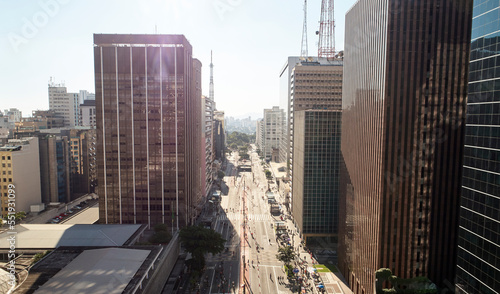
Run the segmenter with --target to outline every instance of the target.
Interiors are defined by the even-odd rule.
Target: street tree
[[[292,246],[284,246],[286,247],[281,247],[278,249],[278,253],[276,256],[277,259],[282,262],[288,267],[295,258],[296,257],[296,253],[294,251]]]
[[[226,240],[222,238],[222,235],[211,229],[206,228],[200,225],[195,226],[188,226],[181,229],[179,235],[182,246],[184,247],[186,251],[192,254],[192,258],[191,267],[195,270],[200,270],[204,268],[205,264],[205,259],[204,255],[207,253],[217,254],[223,251]]]

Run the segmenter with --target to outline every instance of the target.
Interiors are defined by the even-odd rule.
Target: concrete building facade
[[[256,145],[257,149],[261,151],[262,152],[264,147],[263,143],[264,139],[263,137],[264,131],[264,121],[263,119],[259,119],[256,123]],[[281,140],[280,141],[281,143]]]
[[[96,111],[95,100],[84,100],[84,101],[81,105],[80,103],[79,112],[79,120],[80,126],[87,126],[94,127],[95,129],[96,123]]]
[[[38,138],[34,137],[20,139],[10,139],[9,142],[0,148],[0,179],[1,177],[0,192],[1,206],[2,216],[6,216],[9,211],[9,207],[13,207],[15,212],[30,212],[30,205],[41,203],[40,171],[39,166],[39,153]]]
[[[261,149],[264,159],[279,162],[279,158],[273,158],[273,150],[278,150],[281,146],[282,133],[285,127],[286,123],[286,118],[284,110],[279,108],[278,106],[274,106],[270,109],[264,109],[262,125],[262,149]]]
[[[203,128],[202,135],[201,146],[202,158],[204,155],[204,163],[205,171],[202,175],[202,179],[201,181],[203,194],[208,197],[210,194],[214,177],[213,176],[213,162],[215,158],[214,155],[214,140],[213,136],[214,120],[214,102],[209,98],[211,97],[202,96],[202,117]]]
[[[79,105],[80,105],[78,93],[68,93],[66,87],[62,84],[55,84],[52,80],[48,86],[49,106],[49,110],[53,110],[55,113],[63,118],[63,127],[73,127],[79,125]]]
[[[15,108],[11,108],[9,109],[5,109],[3,115],[9,117],[10,121],[15,122],[20,122],[22,118],[22,113],[19,109]]]

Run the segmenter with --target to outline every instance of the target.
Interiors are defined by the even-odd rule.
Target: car
[[[73,208],[79,210],[81,209],[81,207],[77,205],[78,206],[74,206]]]
[[[59,223],[60,221],[61,220],[57,218],[53,218],[52,220],[51,218],[51,223]]]
[[[67,211],[67,213],[72,214],[73,212],[71,209]]]
[[[55,218],[55,219],[62,220],[63,218],[64,217],[60,215]]]
[[[63,212],[60,216],[64,217],[68,215],[65,211],[64,214]]]

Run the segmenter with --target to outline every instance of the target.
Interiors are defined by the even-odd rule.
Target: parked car
[[[61,220],[57,218],[53,218],[51,221],[51,223],[59,223],[60,221]]]
[[[81,209],[81,207],[77,205],[78,206],[74,206],[73,208],[79,210]]]
[[[67,213],[72,214],[73,212],[71,209],[67,211]]]

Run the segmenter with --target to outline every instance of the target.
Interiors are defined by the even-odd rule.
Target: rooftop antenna
[[[307,57],[308,55],[307,33],[307,0],[304,0],[304,4],[303,9],[304,13],[303,28],[302,36],[301,49],[301,53],[300,57]]]
[[[212,52],[211,50],[211,55],[210,72],[210,76],[209,93],[209,97],[212,102],[214,102],[214,90],[213,73],[213,67],[212,56]]]
[[[319,30],[315,33],[319,35],[318,57],[325,57],[328,59],[333,59],[335,56],[335,52],[334,17],[334,0],[322,0],[321,15],[320,26]]]
[[[156,23],[155,26],[155,34],[158,34],[157,27]]]

